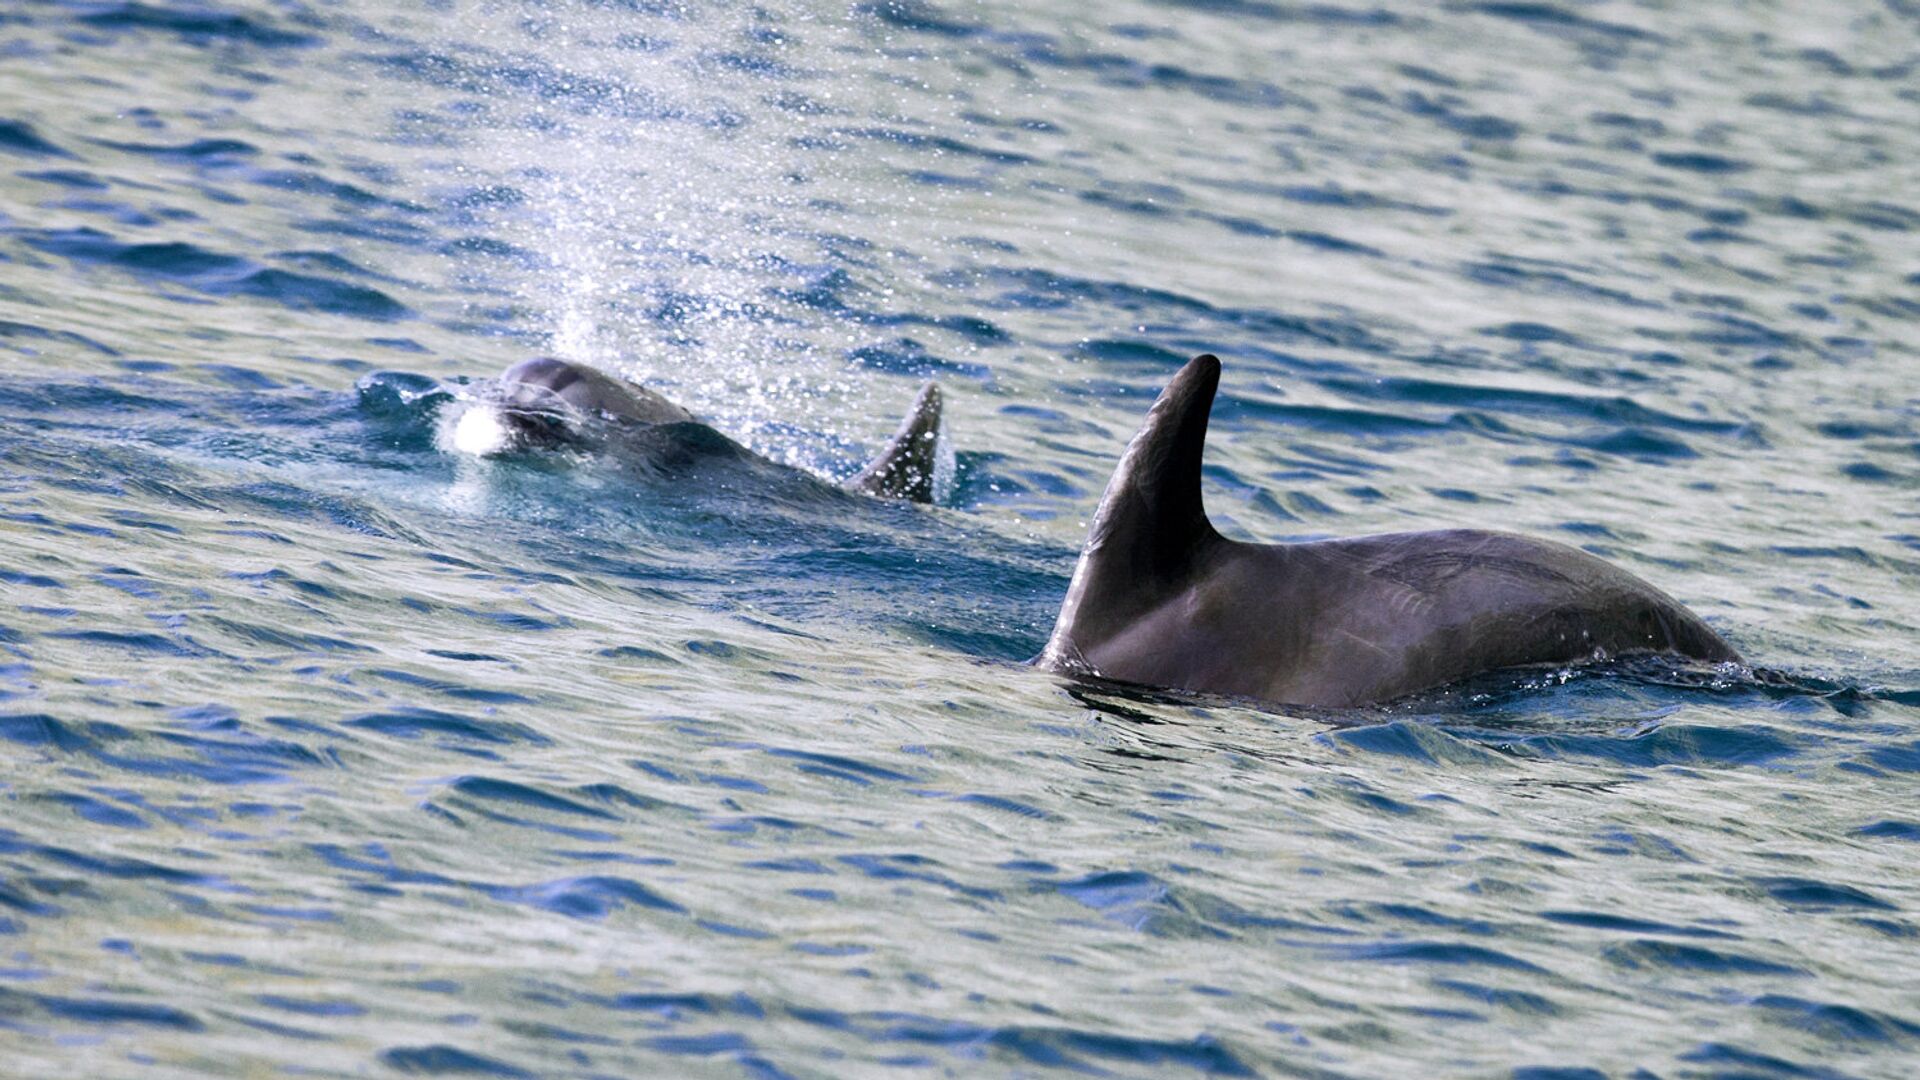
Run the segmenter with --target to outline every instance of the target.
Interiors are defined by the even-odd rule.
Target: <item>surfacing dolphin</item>
[[[544,356],[516,363],[483,389],[476,406],[459,415],[451,434],[452,446],[464,452],[487,456],[579,442],[589,417],[630,434],[671,425],[699,425],[709,437],[725,440],[686,409],[639,384],[607,374],[589,366]],[[861,472],[839,486],[846,490],[918,503],[933,502],[941,436],[942,398],[938,385],[927,382],[886,448]],[[752,453],[728,440],[728,445],[744,456]]]
[[[1503,668],[1662,652],[1708,662],[1739,662],[1739,655],[1699,618],[1651,584],[1590,554],[1562,544],[1502,532],[1449,530],[1272,545],[1233,542],[1216,532],[1204,512],[1200,488],[1203,447],[1221,363],[1201,354],[1175,375],[1153,406],[1106,489],[1040,666],[1069,674],[1315,707],[1349,707],[1379,703]]]

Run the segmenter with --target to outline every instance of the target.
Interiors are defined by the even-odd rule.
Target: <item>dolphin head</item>
[[[481,386],[471,406],[458,417],[451,432],[451,442],[456,450],[481,456],[580,445],[591,441],[597,427],[608,424],[645,426],[693,420],[693,414],[641,386],[582,364],[541,356],[510,366],[499,378]]]

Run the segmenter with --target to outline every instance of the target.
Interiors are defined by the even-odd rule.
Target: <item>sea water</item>
[[[1920,1059],[1920,395],[1920,9],[1906,0],[1377,4],[1251,0],[805,3],[14,0],[0,8],[0,1066],[3,1076],[1119,1076],[1910,1077]],[[1077,684],[1023,665],[1044,643],[1101,488],[1154,392],[1196,351],[1224,358],[1204,477],[1210,513],[1231,537],[1268,542],[1449,526],[1508,528],[1585,547],[1681,598],[1765,672],[1699,676],[1623,665],[1526,672],[1361,712],[1325,713]],[[547,352],[647,382],[758,454],[678,469],[609,450],[485,458],[444,450],[443,425],[503,366]],[[955,483],[934,509],[836,495],[931,377],[946,389]]]

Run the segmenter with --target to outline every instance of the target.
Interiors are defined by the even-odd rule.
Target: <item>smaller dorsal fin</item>
[[[1185,583],[1196,555],[1220,538],[1206,517],[1201,496],[1201,466],[1209,415],[1220,375],[1220,361],[1205,353],[1188,362],[1165,387],[1126,450],[1105,491],[1045,655],[1059,663],[1084,665],[1081,654],[1159,604]]]
[[[883,497],[921,503],[934,502],[936,473],[941,449],[943,404],[940,388],[931,381],[925,384],[891,441],[865,469],[843,485],[846,489]]]

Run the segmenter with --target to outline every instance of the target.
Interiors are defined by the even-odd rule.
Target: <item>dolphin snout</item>
[[[454,450],[478,456],[496,456],[530,450],[546,450],[575,445],[583,441],[582,416],[561,397],[545,387],[518,383],[489,387],[458,416],[450,433]]]

